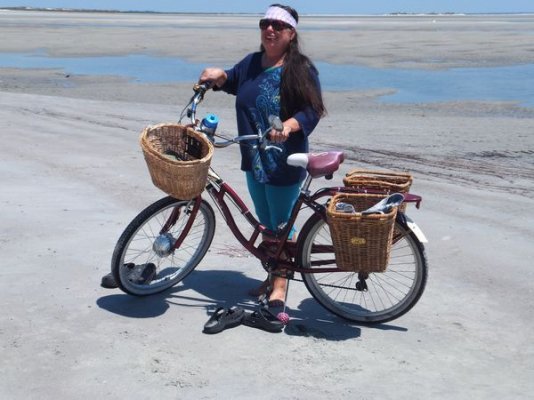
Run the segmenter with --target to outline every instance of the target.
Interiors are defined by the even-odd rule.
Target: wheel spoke
[[[358,272],[344,271],[330,273],[312,274],[303,274],[304,281],[311,294],[326,308],[336,314],[346,319],[358,322],[383,322],[396,318],[409,310],[415,304],[422,293],[426,282],[426,260],[421,245],[416,243],[413,234],[408,233],[401,225],[395,225],[395,242],[392,246],[389,265],[385,272],[377,273],[369,273],[366,280],[367,290],[358,289],[357,285],[360,281]],[[320,268],[329,262],[335,263],[331,238],[327,224],[320,218],[311,217],[301,232],[301,238],[297,255],[298,261],[303,268]]]
[[[189,219],[194,215],[190,212],[180,212],[177,219],[175,211],[177,207],[184,207],[190,201],[182,201],[167,197],[153,204],[141,212],[130,224],[121,236],[115,249],[112,262],[113,267],[117,272],[122,284],[121,288],[130,294],[139,295],[146,295],[160,292],[178,283],[193,270],[204,256],[210,246],[214,234],[215,222],[213,210],[206,202],[201,201],[200,206],[193,222],[179,247],[172,251],[163,250],[163,254],[154,252],[153,246],[156,239],[164,244],[164,249],[167,244],[172,245],[177,238],[181,236],[188,224]],[[133,263],[137,266],[153,263],[156,267],[156,274],[153,279],[144,283],[138,282],[133,282],[128,279],[129,272],[121,267],[125,263]],[[171,226],[169,222],[170,218],[176,219]]]

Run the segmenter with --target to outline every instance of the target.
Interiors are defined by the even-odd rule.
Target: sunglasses
[[[270,26],[276,31],[281,31],[285,29],[292,29],[292,26],[284,22],[279,20],[269,19],[260,19],[259,24],[259,26],[261,30],[265,30]]]

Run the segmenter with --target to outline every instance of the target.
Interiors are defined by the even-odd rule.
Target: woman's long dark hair
[[[295,30],[293,39],[290,43],[284,59],[284,66],[281,78],[280,96],[281,104],[281,113],[280,117],[285,120],[309,105],[316,113],[320,117],[324,116],[326,112],[321,93],[312,74],[319,74],[316,68],[308,57],[301,53],[297,32]],[[297,23],[299,18],[297,11],[288,6],[277,4],[272,4],[271,7],[280,7],[290,13]]]

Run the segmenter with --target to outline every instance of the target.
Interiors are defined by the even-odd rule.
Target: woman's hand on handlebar
[[[277,129],[272,129],[269,133],[268,137],[271,142],[278,143],[282,143],[286,141],[289,137],[290,132],[291,134],[291,129],[289,126],[285,125],[282,131],[276,130]]]
[[[203,70],[199,78],[199,83],[204,83],[211,82],[211,87],[215,86],[219,87],[219,88],[223,86],[227,79],[227,75],[225,71],[220,68],[216,68],[210,67]]]
[[[283,122],[283,130],[277,130],[273,128],[270,132],[268,136],[270,141],[276,143],[281,143],[286,141],[289,137],[292,132],[296,132],[300,130],[300,125],[295,118],[291,118]]]

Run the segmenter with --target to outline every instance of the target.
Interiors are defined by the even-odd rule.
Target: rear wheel
[[[166,197],[145,208],[127,227],[117,242],[112,258],[112,272],[121,289],[127,293],[140,296],[154,294],[165,290],[175,285],[185,278],[198,264],[205,255],[211,244],[215,230],[215,216],[212,207],[202,199],[195,217],[191,221],[195,201],[179,200],[170,197]],[[174,248],[174,243],[183,236],[183,240],[177,249]]]
[[[394,237],[389,264],[385,272],[364,274],[356,272],[308,273],[302,274],[305,285],[314,298],[323,306],[334,314],[351,321],[366,324],[386,322],[398,318],[407,312],[417,303],[425,288],[427,277],[427,264],[423,246],[412,232],[400,222],[395,222]],[[301,267],[313,269],[328,267],[335,267],[335,257],[328,225],[319,215],[314,214],[305,224],[299,236],[297,255],[297,261]]]

